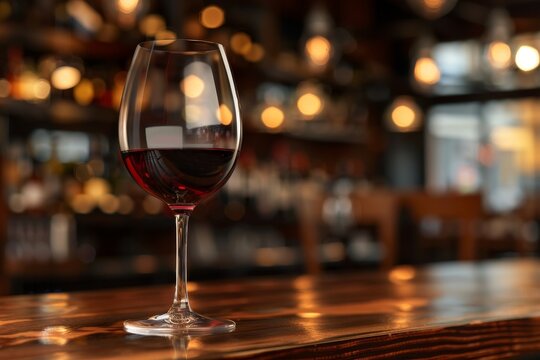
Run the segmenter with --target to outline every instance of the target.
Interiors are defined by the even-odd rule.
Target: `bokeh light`
[[[504,42],[500,41],[495,41],[488,44],[487,55],[488,60],[492,66],[496,69],[505,69],[510,65],[512,56],[510,46]]]
[[[300,96],[297,101],[297,107],[300,112],[304,115],[308,117],[312,117],[320,113],[323,107],[323,103],[320,97],[313,93],[309,92]]]
[[[60,90],[64,90],[69,89],[77,85],[81,78],[81,72],[77,68],[70,66],[61,66],[56,68],[51,75],[51,82],[54,87]]]
[[[416,62],[414,68],[414,76],[417,82],[422,84],[429,85],[433,85],[437,83],[440,79],[441,74],[439,69],[437,65],[434,60],[430,57],[420,57]]]
[[[210,29],[214,29],[219,27],[224,24],[225,18],[225,13],[223,9],[215,5],[211,5],[203,9],[200,14],[200,21],[203,26]]]
[[[89,105],[92,101],[94,97],[94,87],[92,81],[87,79],[83,79],[74,89],[74,97],[77,103],[84,106]]]
[[[521,70],[526,72],[531,71],[537,68],[540,62],[540,58],[539,53],[537,49],[531,46],[525,45],[521,45],[518,49],[516,53],[515,60],[516,66]]]
[[[221,124],[225,125],[229,125],[232,123],[233,117],[232,113],[228,106],[224,104],[221,104],[217,110],[217,111],[216,115]]]
[[[422,120],[422,112],[414,100],[408,96],[401,96],[396,98],[389,107],[387,114],[387,118],[388,124],[391,130],[402,132],[407,132],[416,130],[420,127]]]
[[[283,111],[279,108],[275,106],[267,106],[261,113],[261,120],[265,127],[271,129],[275,129],[279,127],[283,124],[285,117]]]
[[[121,13],[126,14],[130,14],[134,12],[139,4],[139,0],[117,0],[116,3],[117,8]]]
[[[180,87],[183,93],[189,98],[196,98],[200,96],[203,92],[205,88],[204,81],[199,77],[194,74],[189,75],[181,81]]]
[[[308,57],[311,62],[316,65],[321,66],[326,65],[329,61],[331,54],[332,48],[329,40],[322,36],[318,35],[310,38],[306,41],[305,50]]]

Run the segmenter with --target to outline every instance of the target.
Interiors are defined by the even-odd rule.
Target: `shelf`
[[[540,87],[533,87],[527,88],[505,90],[488,90],[476,92],[438,95],[417,95],[421,102],[428,106],[447,104],[451,104],[471,102],[483,102],[495,100],[520,99],[530,97],[540,97]]]
[[[133,52],[136,40],[132,46],[124,38],[122,42],[108,42],[93,40],[87,40],[76,36],[70,31],[64,29],[40,27],[34,28],[26,26],[9,24],[0,24],[0,43],[13,45],[30,49],[34,51],[50,52],[61,55],[70,56],[74,55],[89,59],[111,59],[124,60],[129,58]]]
[[[0,114],[7,116],[14,117],[30,123],[30,128],[35,128],[38,122],[39,126],[48,127],[74,128],[80,131],[88,131],[93,132],[105,129],[111,129],[116,126],[118,117],[117,111],[109,108],[94,106],[81,106],[72,101],[64,100],[57,100],[41,102],[40,103],[9,99],[0,99]]]

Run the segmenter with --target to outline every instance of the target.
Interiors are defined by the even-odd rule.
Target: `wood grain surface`
[[[192,306],[200,312],[212,316],[228,318],[237,321],[237,329],[234,333],[197,337],[145,337],[126,333],[122,327],[123,320],[143,317],[164,312],[170,305],[173,287],[169,286],[87,292],[4,297],[0,299],[0,359],[212,359],[217,358],[240,359],[397,359],[415,358],[438,359],[482,358],[491,359],[525,357],[535,358],[540,352],[540,261],[529,259],[476,263],[451,263],[423,268],[397,267],[388,272],[339,273],[291,278],[270,278],[218,283],[190,283]]]

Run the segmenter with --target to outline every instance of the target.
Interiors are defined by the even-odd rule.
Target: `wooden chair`
[[[418,226],[425,218],[434,218],[446,222],[454,223],[457,227],[458,238],[457,249],[457,256],[459,260],[474,260],[478,258],[477,252],[478,242],[477,226],[483,215],[483,203],[481,194],[459,194],[447,193],[441,194],[435,193],[420,192],[416,193],[411,193],[402,195],[402,203],[410,212],[414,221]]]
[[[391,192],[379,190],[372,191],[356,191],[351,194],[352,214],[354,223],[364,225],[374,225],[377,231],[378,239],[383,249],[383,257],[379,266],[385,270],[395,265],[397,257],[396,229],[397,225],[397,198]],[[320,236],[320,228],[324,221],[323,216],[323,208],[328,195],[320,189],[311,188],[303,190],[298,208],[300,237],[307,273],[314,274],[321,272],[321,262],[319,258]]]
[[[382,249],[383,256],[381,260],[380,267],[387,270],[396,264],[398,251],[398,243],[396,237],[398,222],[398,199],[395,193],[383,190],[366,190],[364,191],[356,191],[351,196],[353,215],[355,223],[366,225],[373,225],[376,227],[377,237],[380,242]]]

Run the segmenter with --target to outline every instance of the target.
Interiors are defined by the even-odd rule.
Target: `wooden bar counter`
[[[471,263],[450,263],[421,268],[397,267],[388,272],[363,272],[333,273],[314,277],[270,278],[218,283],[190,283],[192,306],[203,314],[234,319],[238,329],[233,333],[199,337],[145,337],[126,333],[121,326],[124,319],[139,318],[165,311],[171,302],[172,286],[167,286],[74,293],[61,293],[25,296],[11,296],[0,298],[0,359],[216,359],[353,359],[426,358],[434,359],[481,358],[491,359],[525,357],[533,359],[540,355],[540,260],[526,259]]]

